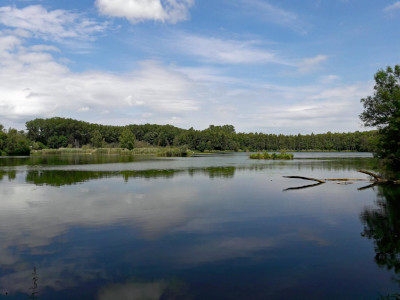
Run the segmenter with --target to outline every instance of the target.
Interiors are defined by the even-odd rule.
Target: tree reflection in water
[[[367,208],[362,212],[360,217],[362,222],[364,225],[364,229],[361,235],[374,241],[375,261],[379,267],[386,268],[389,270],[393,270],[396,275],[393,279],[400,284],[400,185],[378,185],[377,189],[378,193],[377,207],[373,208]],[[383,299],[400,299],[400,294],[394,294]]]

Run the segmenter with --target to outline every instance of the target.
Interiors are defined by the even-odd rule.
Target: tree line
[[[236,133],[234,126],[230,125],[217,126],[211,125],[206,130],[183,129],[170,125],[159,125],[153,124],[118,126],[95,124],[72,119],[56,117],[47,119],[38,118],[27,122],[26,127],[27,131],[26,136],[30,141],[33,149],[69,147],[79,148],[84,145],[90,145],[94,147],[121,147],[131,149],[137,146],[156,146],[160,147],[171,146],[185,146],[190,150],[205,151],[226,150],[233,151],[290,150],[301,151],[308,150],[339,151],[374,151],[376,136],[376,131],[345,133],[332,133],[299,135],[268,134],[262,133]]]

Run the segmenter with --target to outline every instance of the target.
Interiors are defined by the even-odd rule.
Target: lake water
[[[0,158],[0,299],[28,299],[31,294],[38,299],[343,299],[375,299],[400,292],[396,272],[400,272],[400,203],[400,190],[397,186],[385,185],[363,189],[370,181],[332,182],[300,189],[292,189],[315,182],[282,177],[288,174],[318,178],[352,178],[368,179],[367,175],[356,172],[361,168],[372,170],[374,166],[372,155],[365,153],[296,153],[293,161],[266,161],[250,160],[245,152],[182,158],[140,158],[116,156],[52,156],[40,157]]]

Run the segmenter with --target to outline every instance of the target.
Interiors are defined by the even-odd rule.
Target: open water
[[[181,158],[138,158],[126,156],[57,156],[0,158],[0,299],[283,299],[378,299],[399,293],[400,251],[400,188],[390,185],[370,186],[370,181],[332,182],[316,185],[311,181],[284,178],[285,174],[321,178],[342,178],[369,179],[367,175],[358,173],[359,168],[374,170],[374,161],[369,153],[296,153],[293,161],[268,161],[250,160],[245,152]]]

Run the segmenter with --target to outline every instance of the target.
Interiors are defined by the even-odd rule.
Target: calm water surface
[[[400,191],[398,187],[387,185],[367,188],[369,181],[356,181],[351,184],[331,182],[306,188],[294,189],[314,182],[282,177],[286,174],[320,178],[369,178],[355,170],[362,168],[373,170],[374,164],[370,154],[352,153],[296,153],[294,161],[251,161],[245,153],[183,158],[139,158],[115,156],[57,156],[14,158],[0,158],[0,299],[28,299],[33,291],[38,299],[347,299],[375,299],[400,292],[396,273],[400,271],[400,203]]]

